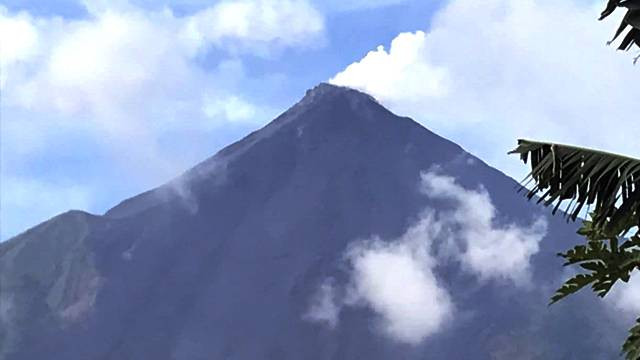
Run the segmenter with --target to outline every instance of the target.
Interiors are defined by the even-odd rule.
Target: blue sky
[[[638,76],[631,63],[631,54],[621,54],[604,45],[616,26],[616,21],[595,22],[602,2],[536,0],[440,1],[387,0],[321,1],[298,0],[152,1],[58,0],[54,1],[0,0],[0,49],[2,98],[0,218],[0,239],[5,239],[72,207],[100,214],[123,199],[163,183],[228,144],[261,127],[300,98],[305,90],[324,80],[369,92],[398,114],[407,115],[456,142],[504,172],[518,178],[526,169],[505,155],[519,137],[553,140],[603,148],[637,156],[640,150],[636,137],[640,130],[634,109],[639,86],[623,79]]]

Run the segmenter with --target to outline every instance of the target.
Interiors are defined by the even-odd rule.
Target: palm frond
[[[608,0],[605,10],[601,14],[599,20],[603,20],[615,12],[616,9],[621,8],[626,8],[627,12],[622,21],[612,40],[607,43],[609,44],[613,43],[629,26],[631,28],[617,49],[626,51],[630,49],[635,45],[640,47],[640,0]]]
[[[571,220],[575,220],[585,206],[593,207],[593,221],[596,227],[606,225],[610,228],[622,231],[640,225],[640,160],[625,156],[584,148],[558,144],[531,141],[520,139],[516,148],[509,154],[519,154],[525,164],[530,160],[531,172],[523,182],[522,190],[532,182],[536,183],[528,191],[527,197],[530,199],[542,192],[537,201],[547,206],[554,204],[553,214],[569,199],[569,204],[562,209]]]
[[[621,0],[608,0],[605,10],[601,13],[599,20],[603,20],[614,12],[620,4]]]

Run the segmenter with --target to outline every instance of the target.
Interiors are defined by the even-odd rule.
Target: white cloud
[[[539,220],[529,227],[520,227],[515,224],[499,226],[494,223],[497,213],[489,195],[484,189],[468,190],[458,184],[454,178],[427,171],[421,175],[423,193],[433,199],[447,200],[453,205],[452,209],[436,211],[430,208],[425,209],[418,220],[400,238],[387,241],[377,238],[354,242],[346,252],[345,259],[349,275],[349,283],[344,285],[346,296],[338,296],[335,283],[323,284],[313,302],[308,320],[337,326],[340,309],[344,306],[368,307],[379,317],[381,330],[392,339],[406,344],[417,344],[444,328],[449,320],[453,319],[455,311],[454,300],[437,278],[434,268],[438,263],[452,260],[460,263],[463,270],[475,275],[481,281],[493,280],[510,282],[517,286],[526,287],[530,285],[530,259],[539,249],[539,243],[546,234],[546,222]]]
[[[432,216],[426,216],[400,239],[388,243],[378,239],[356,243],[350,250],[347,256],[351,270],[350,296],[346,301],[352,305],[367,306],[380,316],[382,331],[391,338],[400,342],[410,344],[418,344],[441,329],[452,316],[454,307],[450,295],[438,281],[432,269],[435,263],[428,251],[432,240],[430,235],[437,226]]]
[[[0,67],[3,71],[0,80],[0,84],[4,84],[7,75],[5,69],[6,69],[30,58],[36,53],[39,39],[37,30],[32,23],[32,19],[25,13],[20,13],[14,16],[9,16],[4,9],[0,8]]]
[[[349,275],[349,282],[340,286],[331,279],[325,281],[312,300],[311,306],[304,319],[334,327],[338,324],[340,311],[344,307],[365,307],[370,309],[377,315],[378,329],[392,340],[409,345],[416,345],[442,329],[454,315],[454,306],[450,294],[439,282],[433,270],[436,262],[430,253],[432,242],[442,229],[433,212],[427,210],[417,222],[406,231],[400,238],[388,241],[377,238],[353,242],[346,252],[344,258]]]
[[[256,0],[251,1],[223,2],[186,17],[177,17],[169,10],[148,12],[132,7],[108,7],[85,20],[66,21],[58,18],[35,19],[24,14],[12,15],[2,8],[0,26],[13,32],[4,32],[3,72],[10,74],[12,80],[3,85],[5,106],[14,106],[42,112],[55,111],[71,116],[85,115],[87,119],[97,119],[102,131],[126,135],[166,124],[176,118],[193,118],[213,94],[222,101],[229,100],[232,111],[221,111],[219,115],[230,115],[233,121],[247,116],[247,102],[235,94],[227,94],[215,71],[207,71],[198,65],[198,56],[209,49],[227,53],[236,51],[239,46],[248,51],[268,54],[269,50],[287,46],[301,46],[321,38],[323,30],[323,18],[307,2],[286,0]],[[43,46],[36,47],[39,38]]]
[[[308,46],[322,40],[321,35],[324,29],[324,20],[322,15],[306,1],[300,0],[236,0],[232,1],[223,1],[208,9],[201,11],[189,18],[186,29],[188,36],[199,41],[211,42],[217,44],[221,44],[236,51],[240,51],[248,48],[254,52],[258,50],[264,53],[269,51],[263,45],[296,46]]]
[[[346,85],[361,89],[383,100],[394,99],[399,96],[404,101],[419,102],[423,99],[431,97],[439,98],[447,95],[447,87],[448,71],[443,67],[434,66],[423,60],[425,40],[425,32],[399,34],[392,42],[392,51],[387,53],[381,45],[374,51],[369,52],[362,61],[349,65],[345,70],[334,77],[331,82],[337,84]],[[404,92],[401,96],[400,89]],[[420,78],[420,82],[414,80]]]
[[[12,176],[12,172],[65,141],[67,137],[92,142],[110,157],[112,171],[126,171],[130,180],[146,187],[154,186],[175,176],[195,159],[188,156],[176,156],[175,150],[162,143],[177,131],[210,134],[231,123],[235,126],[258,125],[277,113],[270,105],[255,104],[239,89],[258,84],[266,85],[272,80],[270,76],[248,77],[238,56],[239,52],[272,57],[286,47],[319,46],[324,36],[324,18],[305,0],[262,0],[222,1],[188,15],[177,15],[168,8],[145,10],[125,1],[84,1],[90,16],[80,19],[68,19],[57,17],[35,17],[26,12],[13,13],[0,5],[0,32],[2,107],[2,157],[13,165],[3,169],[3,175]],[[222,58],[218,63],[203,64],[203,59],[212,55]],[[68,205],[62,200],[58,208]]]
[[[636,139],[640,129],[635,108],[640,82],[627,80],[637,78],[637,69],[631,64],[631,55],[624,55],[605,45],[615,29],[619,18],[601,23],[596,21],[602,2],[531,0],[516,1],[504,0],[475,1],[471,0],[453,0],[436,14],[429,31],[399,34],[387,50],[379,47],[332,78],[332,83],[354,87],[368,92],[396,112],[413,117],[428,127],[457,142],[500,169],[519,179],[527,170],[515,157],[507,157],[505,153],[515,147],[516,138],[529,138],[572,143],[602,148],[637,156],[640,152],[640,146]]]
[[[482,279],[508,279],[519,285],[527,285],[530,279],[530,258],[539,251],[539,242],[546,236],[546,220],[540,219],[529,227],[521,227],[514,224],[499,226],[494,223],[497,213],[488,193],[484,189],[472,190],[467,190],[456,183],[454,178],[429,172],[422,174],[423,193],[432,198],[446,199],[455,202],[455,208],[452,212],[442,216],[442,220],[459,226],[458,230],[452,236],[463,243],[459,254],[460,260],[467,269],[476,274]]]
[[[92,15],[84,20],[65,20],[61,18],[34,18],[25,13],[13,14],[0,7],[0,25],[3,49],[3,97],[3,110],[24,109],[44,115],[52,113],[67,117],[57,125],[90,129],[103,135],[129,139],[133,137],[152,143],[158,132],[171,130],[171,126],[212,128],[209,124],[224,121],[246,121],[261,108],[227,89],[230,81],[242,81],[242,78],[229,80],[229,74],[223,74],[227,61],[220,62],[220,69],[207,70],[199,65],[199,57],[208,51],[217,51],[229,56],[241,47],[245,51],[268,55],[270,51],[289,46],[303,46],[322,38],[324,28],[323,17],[305,1],[285,0],[245,0],[236,2],[225,1],[187,16],[177,16],[169,10],[145,11],[123,2],[118,4],[92,1],[86,3]],[[212,111],[211,98],[220,110]],[[235,75],[244,76],[241,70]]]

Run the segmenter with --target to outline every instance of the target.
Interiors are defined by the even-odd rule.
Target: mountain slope
[[[548,231],[532,261],[533,289],[514,287],[502,281],[481,281],[462,270],[458,262],[442,263],[435,271],[461,311],[448,326],[418,344],[409,345],[388,339],[377,327],[373,309],[365,307],[344,307],[334,328],[315,323],[304,316],[325,279],[349,283],[344,257],[355,240],[377,237],[390,240],[401,236],[427,209],[443,211],[449,206],[420,192],[421,173],[434,169],[455,179],[465,189],[485,188],[499,214],[495,222],[526,226],[542,215],[541,210],[516,193],[516,182],[408,118],[395,116],[367,95],[354,90],[323,84],[309,91],[303,99],[264,128],[225,149],[169,183],[125,201],[99,217],[81,212],[64,213],[0,245],[0,360],[49,359],[53,352],[61,359],[543,359],[614,359],[624,326],[617,327],[592,298],[579,297],[571,303],[546,308],[549,286],[560,284],[561,270],[554,254],[575,241],[574,226],[550,217]],[[596,325],[615,334],[604,336]]]

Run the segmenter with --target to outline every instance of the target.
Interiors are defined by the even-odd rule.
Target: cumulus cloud
[[[345,290],[341,292],[336,290],[336,284],[323,284],[313,302],[307,319],[336,327],[341,307],[367,307],[377,315],[382,332],[400,343],[417,344],[441,330],[455,315],[455,300],[438,278],[434,269],[440,262],[453,261],[460,263],[462,270],[472,274],[482,281],[507,281],[517,286],[530,286],[530,259],[539,249],[539,243],[546,234],[546,224],[542,219],[527,227],[520,227],[515,224],[499,225],[495,224],[497,212],[487,192],[483,189],[469,190],[458,184],[454,178],[434,172],[424,172],[421,177],[421,190],[427,197],[451,202],[451,209],[435,210],[431,208],[425,209],[417,221],[399,238],[388,240],[377,238],[354,242],[346,251],[345,260],[349,274],[349,282],[342,285]]]
[[[255,113],[247,112],[247,101],[235,94],[227,94],[214,82],[218,80],[216,72],[207,71],[198,65],[198,57],[212,48],[228,54],[240,47],[265,53],[277,47],[305,45],[323,35],[323,17],[304,1],[280,0],[222,2],[191,15],[180,17],[167,10],[148,12],[129,6],[97,7],[103,11],[93,13],[89,19],[65,21],[59,18],[34,18],[25,13],[11,14],[5,9],[0,9],[0,24],[3,48],[3,73],[9,74],[11,81],[4,81],[5,105],[44,111],[57,111],[71,116],[86,115],[86,119],[98,119],[102,128],[115,132],[134,131],[136,125],[147,128],[161,126],[182,115],[190,119],[200,111],[211,118],[211,102],[230,103],[228,111],[218,111],[214,115],[229,115],[233,121],[245,120]],[[162,107],[162,113],[149,106],[149,102]]]
[[[502,0],[476,1],[472,0],[452,0],[434,16],[429,30],[398,34],[387,50],[382,45],[334,76],[330,81],[335,84],[349,86],[368,92],[396,112],[413,117],[428,127],[455,141],[498,168],[519,179],[527,171],[515,158],[504,155],[515,146],[515,138],[528,138],[581,144],[636,155],[640,153],[640,146],[636,139],[640,129],[634,107],[640,83],[628,80],[637,77],[637,69],[632,66],[631,57],[604,45],[616,29],[618,18],[600,24],[596,21],[602,2],[531,0],[516,1]]]
[[[509,224],[505,226],[499,226],[495,224],[497,213],[488,193],[484,189],[468,190],[457,184],[454,178],[429,172],[422,174],[423,192],[429,197],[449,200],[455,202],[456,209],[442,217],[443,221],[461,226],[453,235],[454,240],[461,242],[459,257],[460,261],[467,269],[485,279],[497,278],[508,279],[519,285],[525,285],[530,279],[530,258],[539,251],[539,243],[546,234],[546,221],[541,218],[529,227],[521,227],[515,224]]]
[[[349,280],[347,284],[337,284],[332,278],[324,281],[311,301],[310,307],[304,317],[307,320],[327,325],[332,328],[338,325],[340,313],[343,307],[367,307],[376,314],[379,330],[391,339],[401,343],[416,345],[440,330],[453,315],[454,305],[450,295],[438,280],[433,270],[436,263],[429,250],[432,242],[442,228],[433,212],[428,211],[398,239],[386,241],[376,237],[370,239],[354,242],[345,253],[344,260],[349,273]]]
[[[367,306],[379,315],[381,330],[393,339],[408,344],[418,344],[441,329],[452,315],[454,307],[450,295],[437,279],[433,271],[435,262],[429,252],[434,229],[439,226],[429,214],[408,230],[404,236],[394,241],[387,242],[377,239],[357,243],[348,251],[347,258],[350,266],[352,282],[347,303],[356,306]]]
[[[11,17],[7,16],[4,11],[0,11],[0,34],[4,34],[4,36],[0,35],[0,66],[3,70],[15,65],[15,64],[30,58],[36,53],[39,38],[37,30],[33,24],[30,17],[26,13],[21,13]],[[7,75],[7,71],[2,71],[2,75],[0,85],[5,83]]]
[[[215,6],[202,11],[189,18],[186,29],[188,36],[201,42],[207,41],[223,45],[236,51],[249,49],[255,54],[256,49],[265,54],[268,50],[264,45],[294,46],[301,45],[308,46],[321,39],[320,35],[324,28],[324,20],[321,14],[306,1],[298,0],[235,0],[233,1],[222,1]]]
[[[338,73],[330,82],[337,84],[358,88],[383,100],[395,99],[419,103],[423,99],[432,97],[439,98],[445,96],[448,92],[448,79],[449,73],[445,67],[433,65],[423,59],[426,46],[425,40],[426,34],[420,31],[416,33],[402,33],[393,40],[390,53],[381,45],[374,51],[369,52],[361,61],[350,65],[342,72]],[[401,88],[405,93],[400,95]],[[376,76],[371,78],[375,71]],[[382,73],[376,73],[382,69]],[[420,78],[420,82],[414,80]]]
[[[313,43],[323,36],[324,23],[321,15],[304,0],[245,0],[241,1],[224,1],[187,16],[177,16],[169,9],[146,11],[123,2],[87,2],[90,18],[69,21],[61,18],[35,18],[24,12],[16,14],[0,7],[0,42],[2,46],[2,73],[3,105],[5,114],[24,109],[44,115],[52,113],[62,118],[55,126],[77,127],[117,138],[136,138],[151,148],[158,133],[169,131],[178,125],[182,128],[213,128],[213,124],[226,121],[255,122],[256,113],[265,109],[252,103],[241,95],[229,91],[234,82],[245,80],[241,64],[236,64],[233,73],[239,78],[229,80],[229,61],[223,61],[211,69],[201,67],[199,58],[211,50],[227,56],[242,50],[265,55],[279,48]],[[20,121],[12,116],[5,116],[6,121]],[[43,126],[51,125],[49,121],[41,121]]]
[[[249,52],[255,56],[274,57],[283,49],[291,47],[321,46],[324,36],[324,18],[306,0],[255,0],[221,1],[188,14],[176,14],[169,7],[146,9],[126,1],[83,1],[89,16],[73,19],[32,15],[27,11],[13,12],[0,5],[0,86],[2,90],[2,146],[3,176],[11,176],[21,172],[28,163],[71,138],[86,141],[110,157],[112,171],[126,171],[129,181],[141,184],[141,188],[154,186],[174,176],[202,155],[190,146],[191,156],[179,155],[166,142],[173,143],[176,131],[210,137],[223,126],[250,129],[270,119],[278,110],[267,104],[256,103],[242,92],[243,87],[268,86],[275,81],[271,76],[247,76],[239,55]],[[27,188],[33,181],[44,182],[36,179],[25,179]],[[62,201],[57,207],[67,206]]]

